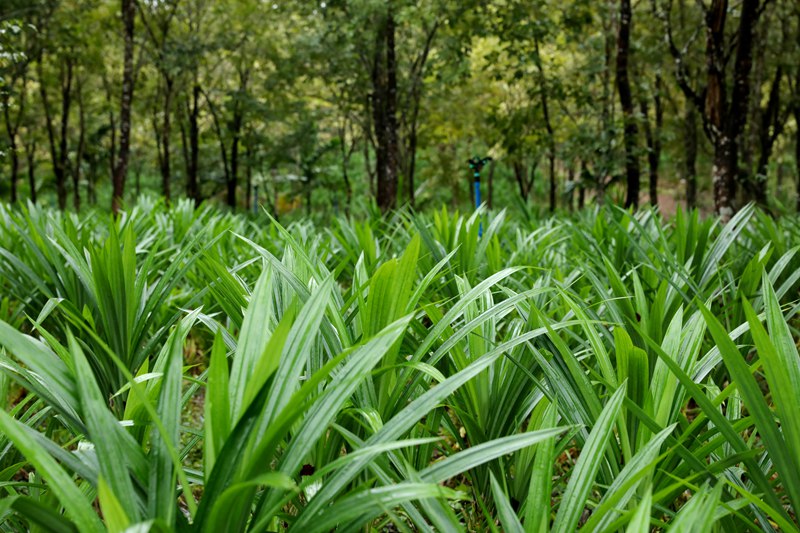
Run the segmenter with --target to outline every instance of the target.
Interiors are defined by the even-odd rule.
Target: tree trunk
[[[356,146],[356,141],[354,140],[350,148],[347,147],[347,132],[348,118],[346,116],[344,122],[338,130],[339,138],[341,161],[341,166],[343,182],[345,189],[345,206],[344,208],[346,216],[350,216],[350,211],[352,200],[352,186],[349,175],[348,169],[350,158]]]
[[[228,205],[232,209],[236,209],[236,187],[238,179],[239,169],[239,135],[236,133],[231,142],[231,170],[228,176],[227,191],[228,189]]]
[[[10,109],[10,91],[16,81],[12,79],[7,86],[7,90],[3,91],[3,96],[0,104],[3,108],[6,130],[9,140],[10,161],[11,165],[10,174],[10,201],[12,204],[17,202],[18,198],[19,156],[17,140],[18,132],[22,122],[25,112],[25,95],[27,84],[27,80],[23,76],[21,89],[19,92],[17,100],[18,104],[18,109],[16,117],[12,119]]]
[[[514,175],[517,182],[518,187],[521,198],[525,201],[527,201],[529,192],[526,187],[527,183],[526,172],[523,164],[519,161],[514,161],[512,164]],[[474,197],[473,202],[474,204]]]
[[[795,100],[794,112],[796,127],[795,151],[796,177],[796,209],[800,214],[800,101]],[[798,69],[797,81],[800,83],[800,69]]]
[[[171,198],[171,146],[170,142],[171,130],[171,114],[173,87],[174,82],[171,76],[164,76],[165,80],[165,88],[163,114],[163,119],[161,135],[161,162],[162,193],[168,206]]]
[[[199,206],[201,200],[199,188],[198,172],[199,150],[199,127],[198,123],[199,113],[199,104],[200,88],[199,84],[195,82],[192,89],[192,100],[189,115],[189,155],[187,173],[187,179],[186,192],[188,197],[194,200],[195,207]]]
[[[230,171],[227,182],[227,204],[235,210],[237,202],[236,200],[238,183],[239,153],[242,129],[244,124],[245,110],[243,99],[246,93],[249,79],[249,71],[245,69],[239,72],[239,85],[234,102],[233,116],[229,128],[231,136],[230,165]]]
[[[653,98],[654,100],[655,124],[651,125],[649,117],[649,110],[646,96],[642,96],[640,103],[640,110],[643,117],[643,125],[647,147],[647,155],[649,171],[649,199],[652,206],[658,206],[658,184],[661,147],[661,130],[663,123],[663,108],[660,94],[662,86],[660,75],[656,74],[656,88]]]
[[[11,166],[10,171],[10,203],[16,203],[17,199],[17,184],[19,169],[19,157],[17,143],[16,139],[17,133],[10,115],[10,105],[8,96],[5,95],[2,103],[5,120],[6,128],[9,140],[10,162]]]
[[[79,138],[74,165],[72,170],[73,186],[73,205],[76,212],[80,211],[81,204],[80,191],[79,187],[81,176],[81,170],[85,149],[85,136],[86,130],[85,109],[83,95],[83,83],[79,76],[77,90],[77,97],[79,113]]]
[[[373,115],[376,141],[377,175],[377,206],[385,213],[395,207],[398,181],[398,126],[396,114],[397,90],[397,68],[395,44],[395,24],[393,12],[390,7],[376,34],[376,46],[372,72],[373,96]]]
[[[123,77],[120,106],[119,152],[113,175],[112,212],[117,214],[122,204],[129,160],[132,105],[134,89],[134,34],[135,12],[135,0],[121,0],[121,12],[123,24],[124,49],[123,60]]]
[[[246,189],[245,207],[249,211],[252,206],[252,194],[253,190],[252,175],[252,153],[251,146],[252,142],[247,142],[245,145],[245,167]]]
[[[238,172],[239,146],[240,142],[239,131],[234,131],[231,148],[230,167],[230,173],[227,182],[227,204],[233,209],[237,208],[236,198],[238,179]]]
[[[44,78],[43,69],[43,54],[41,49],[37,59],[37,65],[40,93],[42,101],[42,108],[44,112],[46,129],[57,194],[59,208],[63,211],[66,207],[65,170],[66,160],[66,145],[70,102],[72,71],[72,62],[69,57],[61,63],[61,74],[60,78],[62,102],[61,119],[61,137],[57,143],[53,117],[53,113],[46,88],[47,84]]]
[[[686,208],[693,209],[697,207],[697,183],[696,162],[698,150],[697,119],[697,111],[691,103],[687,109],[684,119],[684,125],[683,146],[684,152],[683,169],[683,177],[686,187]]]
[[[549,151],[548,155],[549,171],[549,179],[550,183],[549,192],[549,209],[552,214],[555,211],[557,203],[557,187],[556,183],[555,160],[555,155],[553,151]]]
[[[630,0],[620,0],[619,25],[617,45],[616,82],[623,114],[624,124],[624,139],[627,188],[625,207],[638,207],[640,183],[640,170],[636,150],[638,131],[635,120],[629,75],[630,36],[632,17]]]
[[[59,171],[56,177],[56,186],[59,208],[62,210],[66,209],[67,197],[67,176],[69,160],[68,145],[70,108],[71,106],[73,70],[73,61],[70,59],[66,59],[66,72],[64,80],[62,84],[62,101],[61,124],[59,147]]]
[[[555,211],[556,205],[556,192],[557,194],[555,167],[556,148],[554,130],[550,119],[548,101],[547,83],[541,59],[538,39],[534,39],[535,49],[535,64],[539,74],[539,90],[544,121],[548,137],[548,149],[549,177],[549,208],[551,213]]]
[[[35,159],[36,143],[34,142],[26,143],[25,148],[27,163],[28,180],[30,192],[31,203],[36,204],[37,200],[37,194],[35,178],[35,170],[36,164]]]
[[[709,78],[705,103],[709,137],[714,145],[714,165],[712,173],[714,188],[715,210],[723,222],[727,222],[735,212],[736,184],[739,172],[738,165],[738,140],[746,124],[750,85],[749,79],[752,64],[753,31],[759,15],[759,0],[742,0],[733,78],[734,83],[729,104],[727,106],[724,67],[727,50],[724,41],[724,33],[728,4],[727,0],[714,0],[706,15],[707,35],[707,62]]]
[[[18,197],[17,186],[19,170],[19,156],[18,158],[16,143],[14,142],[10,144],[11,158],[10,187],[10,201],[12,204],[17,202]]]
[[[226,201],[230,207],[231,204],[229,196],[230,192],[227,188],[229,183],[231,182],[230,173],[230,166],[227,149],[218,110],[211,99],[208,93],[204,93],[212,118],[212,123],[218,139],[218,143],[220,150],[220,154],[223,165],[224,179],[226,186]],[[235,190],[234,192],[234,206],[235,208]]]
[[[409,162],[407,172],[408,195],[409,203],[412,208],[415,206],[415,171],[416,161],[417,139],[417,128],[416,119],[413,119],[412,129],[409,135]]]
[[[766,109],[760,113],[760,121],[758,128],[759,157],[756,169],[756,174],[752,180],[753,196],[758,205],[767,206],[767,189],[768,165],[775,142],[782,131],[785,122],[780,115],[780,86],[783,75],[783,69],[780,65],[776,71],[771,87]]]

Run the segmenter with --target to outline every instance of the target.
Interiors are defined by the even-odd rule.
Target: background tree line
[[[332,0],[325,2],[242,0],[5,0],[0,7],[0,109],[2,113],[0,198],[10,201],[49,201],[62,209],[100,202],[115,209],[142,192],[155,189],[166,198],[216,199],[234,208],[250,208],[255,195],[276,214],[302,205],[309,214],[316,208],[361,209],[373,201],[384,211],[402,204],[466,206],[472,193],[466,159],[474,154],[491,154],[496,161],[485,173],[487,201],[494,208],[517,202],[552,210],[579,208],[589,202],[686,204],[712,210],[726,218],[748,200],[776,208],[800,208],[800,4],[792,0],[666,0],[480,1]]]

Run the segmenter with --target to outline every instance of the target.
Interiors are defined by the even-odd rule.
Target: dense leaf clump
[[[398,213],[390,220],[338,220],[326,228],[300,222],[284,227],[264,216],[248,218],[181,203],[169,209],[145,201],[113,221],[98,214],[81,217],[34,208],[16,210],[0,207],[0,530],[100,531],[278,531],[383,530],[560,531],[736,530],[797,531],[800,500],[800,364],[797,349],[800,226],[796,218],[772,219],[748,206],[725,225],[684,212],[667,221],[650,211],[635,214],[612,208],[541,220],[512,219],[504,214]]]

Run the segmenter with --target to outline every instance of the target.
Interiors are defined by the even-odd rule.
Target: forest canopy
[[[634,207],[651,202],[670,212],[677,203],[728,217],[750,200],[774,209],[800,209],[800,5],[792,0],[663,0],[475,1],[333,0],[323,2],[244,0],[4,0],[0,9],[0,199],[14,203],[28,200],[76,210],[89,203],[117,209],[148,191],[170,199],[183,196],[249,210],[258,202],[275,214],[395,207],[469,207],[475,196],[467,160],[475,156],[493,158],[482,174],[483,201],[495,208],[522,203],[542,209],[570,209],[608,201]]]

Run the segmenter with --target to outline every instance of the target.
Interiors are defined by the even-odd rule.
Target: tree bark
[[[760,121],[758,125],[758,134],[759,156],[755,175],[752,180],[753,198],[759,205],[767,206],[767,188],[768,166],[775,142],[780,135],[786,122],[780,111],[780,87],[783,76],[783,68],[779,65],[773,79],[766,108],[760,114]]]
[[[697,207],[697,183],[696,162],[698,150],[697,119],[697,111],[694,106],[690,104],[687,109],[684,119],[683,152],[684,150],[683,171],[683,176],[686,186],[686,208],[693,209]]]
[[[793,111],[796,125],[795,153],[796,175],[796,191],[797,195],[796,200],[796,209],[799,214],[800,212],[800,99],[796,98]],[[796,90],[800,92],[800,68],[798,68],[797,73]],[[800,36],[797,37],[800,41]]]
[[[187,177],[186,192],[188,197],[194,200],[195,207],[199,206],[201,200],[199,188],[198,172],[199,150],[199,127],[198,123],[199,115],[199,105],[200,87],[196,80],[192,88],[192,98],[188,116],[189,120],[189,155],[187,171]]]
[[[74,165],[72,169],[73,187],[73,205],[76,212],[80,212],[81,202],[79,183],[80,185],[82,163],[85,150],[85,138],[86,128],[85,111],[83,95],[83,82],[79,75],[77,89],[77,98],[79,113],[79,138]]]
[[[238,173],[239,147],[240,141],[240,134],[238,128],[232,132],[233,138],[232,137],[230,164],[230,172],[227,183],[227,203],[231,208],[235,209],[237,204],[236,195],[237,197]],[[233,119],[239,124],[236,117]]]
[[[62,210],[66,209],[67,195],[67,169],[69,161],[68,156],[68,146],[69,120],[71,104],[73,71],[73,63],[71,59],[66,59],[65,64],[66,72],[63,79],[62,86],[62,100],[60,136],[58,158],[59,158],[58,171],[56,175],[56,188],[59,208]]]
[[[163,111],[163,119],[161,135],[161,161],[162,193],[168,205],[171,198],[171,145],[170,141],[171,131],[171,114],[173,87],[174,81],[170,75],[164,75],[165,89]]]
[[[253,190],[252,175],[252,147],[251,149],[252,142],[246,142],[245,147],[245,169],[246,187],[245,206],[248,211],[252,208],[252,194]]]
[[[17,185],[19,170],[19,158],[17,140],[17,134],[19,127],[21,118],[24,112],[24,96],[22,92],[20,94],[20,107],[16,121],[12,119],[10,111],[10,96],[9,92],[4,92],[0,106],[2,104],[7,136],[9,140],[10,162],[10,201],[12,204],[17,202]]]
[[[37,200],[37,194],[35,178],[35,170],[36,164],[35,157],[36,145],[35,141],[25,144],[25,148],[27,163],[28,180],[30,192],[31,203],[36,204]]]
[[[618,39],[617,43],[616,82],[623,114],[624,126],[624,140],[627,189],[625,203],[626,207],[638,207],[640,184],[640,170],[636,150],[638,130],[635,120],[633,102],[629,77],[630,34],[632,19],[632,13],[630,0],[620,0]]]
[[[223,165],[224,178],[226,186],[226,201],[230,207],[230,204],[229,190],[227,188],[229,183],[231,183],[230,172],[230,166],[227,149],[218,110],[211,99],[208,93],[204,93],[212,118],[212,123],[217,137],[220,150],[220,154]],[[234,196],[234,207],[235,205],[235,194]]]
[[[350,159],[356,148],[357,139],[353,139],[350,147],[347,146],[347,135],[349,118],[346,114],[342,122],[339,126],[338,131],[341,160],[341,167],[343,182],[345,189],[345,204],[344,208],[346,216],[349,216],[352,202],[352,185],[350,179],[348,170]]]
[[[643,117],[643,125],[647,147],[647,155],[649,174],[649,199],[652,206],[658,206],[658,191],[659,169],[661,149],[661,131],[663,124],[663,109],[661,97],[662,84],[660,75],[656,75],[656,86],[653,97],[655,119],[655,123],[651,125],[649,117],[649,108],[646,95],[641,97],[640,104],[640,110]]]
[[[520,160],[516,160],[512,164],[515,178],[517,182],[521,198],[526,202],[529,200],[534,184],[537,164],[533,164],[529,172],[524,163]]]
[[[123,77],[120,106],[119,152],[113,174],[112,211],[114,215],[118,213],[123,200],[125,183],[129,161],[132,105],[134,90],[134,35],[135,13],[135,0],[121,0],[121,13],[123,25],[124,50],[123,59]]]
[[[60,69],[61,112],[60,135],[57,141],[52,109],[50,103],[43,71],[43,54],[41,50],[37,60],[40,93],[43,108],[55,183],[59,209],[64,210],[66,206],[66,185],[67,141],[69,114],[71,103],[72,63],[71,57],[62,58]]]
[[[3,108],[6,130],[9,140],[9,148],[11,161],[10,184],[10,203],[16,203],[18,199],[19,160],[19,145],[17,141],[19,130],[25,116],[26,109],[27,75],[28,63],[20,65],[21,71],[11,76],[2,92],[2,97],[0,104]],[[11,93],[18,80],[22,83],[16,99],[17,107],[17,115],[12,118],[11,109]]]
[[[535,63],[539,76],[539,88],[540,98],[543,116],[548,139],[548,143],[549,187],[549,208],[551,213],[555,211],[556,205],[557,193],[555,166],[556,148],[554,130],[550,117],[548,101],[547,82],[541,59],[538,39],[534,39],[535,49]]]
[[[754,31],[762,10],[759,0],[742,0],[739,9],[739,25],[731,43],[725,43],[725,28],[729,5],[728,0],[712,0],[711,5],[705,9],[706,46],[706,82],[701,91],[695,91],[689,83],[687,69],[683,55],[674,43],[668,16],[666,20],[669,49],[676,62],[678,84],[688,99],[702,114],[704,131],[714,148],[714,163],[712,173],[715,211],[724,223],[735,214],[735,198],[739,173],[739,156],[738,143],[747,121],[747,112],[750,95],[750,76],[752,65]],[[734,45],[736,52],[732,76],[734,88],[729,92],[726,86],[726,66]]]
[[[395,44],[395,24],[394,15],[390,7],[385,17],[381,22],[376,37],[376,45],[372,71],[373,93],[372,97],[374,126],[376,139],[377,179],[376,189],[378,206],[384,214],[394,208],[396,204],[398,177],[398,125],[396,113],[397,101],[397,68]]]

